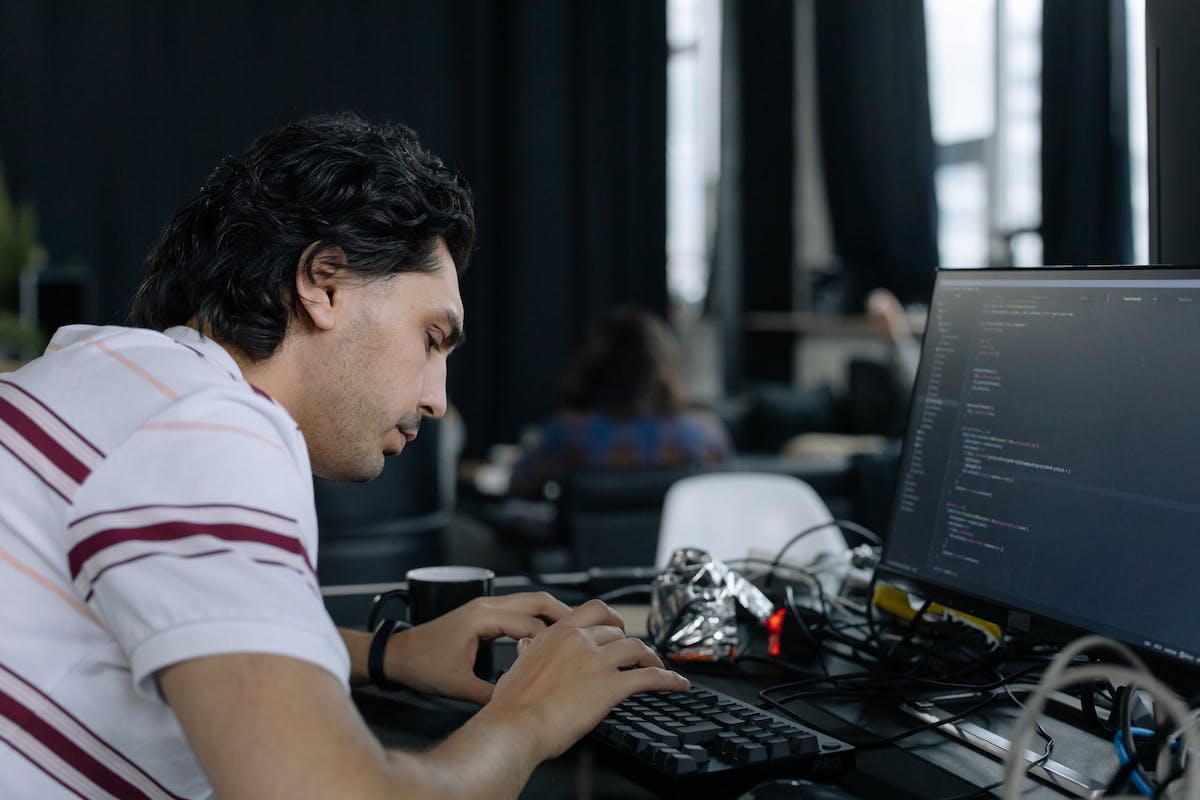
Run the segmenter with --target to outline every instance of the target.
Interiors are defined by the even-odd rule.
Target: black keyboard
[[[832,778],[853,767],[854,747],[789,719],[694,683],[687,693],[644,693],[632,696],[613,709],[588,737],[600,745],[598,752],[636,780],[672,795],[710,795],[717,791],[733,790],[776,777]]]

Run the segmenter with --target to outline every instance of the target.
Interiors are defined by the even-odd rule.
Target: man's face
[[[455,266],[444,244],[440,243],[436,254],[441,267],[433,273],[405,273],[344,289],[350,310],[345,325],[323,353],[319,397],[311,397],[310,419],[302,422],[315,474],[327,478],[362,481],[376,477],[383,469],[385,455],[397,454],[412,440],[423,417],[440,418],[446,411],[446,359],[462,337],[463,309]]]

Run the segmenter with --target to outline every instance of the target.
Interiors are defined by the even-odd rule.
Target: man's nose
[[[431,367],[427,372],[424,379],[422,395],[420,401],[420,410],[423,416],[430,418],[441,418],[445,414],[447,406],[446,383],[446,367],[444,359],[437,359],[438,367]]]

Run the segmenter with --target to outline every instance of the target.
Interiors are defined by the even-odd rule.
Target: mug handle
[[[382,593],[375,595],[371,603],[367,617],[367,630],[373,632],[379,623],[381,611],[392,601],[398,599],[406,603],[408,602],[408,589],[393,589]]]

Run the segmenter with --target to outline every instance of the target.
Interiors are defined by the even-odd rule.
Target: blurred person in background
[[[612,310],[594,324],[567,369],[562,386],[562,407],[522,449],[512,474],[510,493],[518,497],[541,498],[546,483],[582,471],[699,467],[718,463],[734,455],[729,434],[716,415],[691,403],[684,385],[683,357],[676,336],[662,319],[637,307]]]

